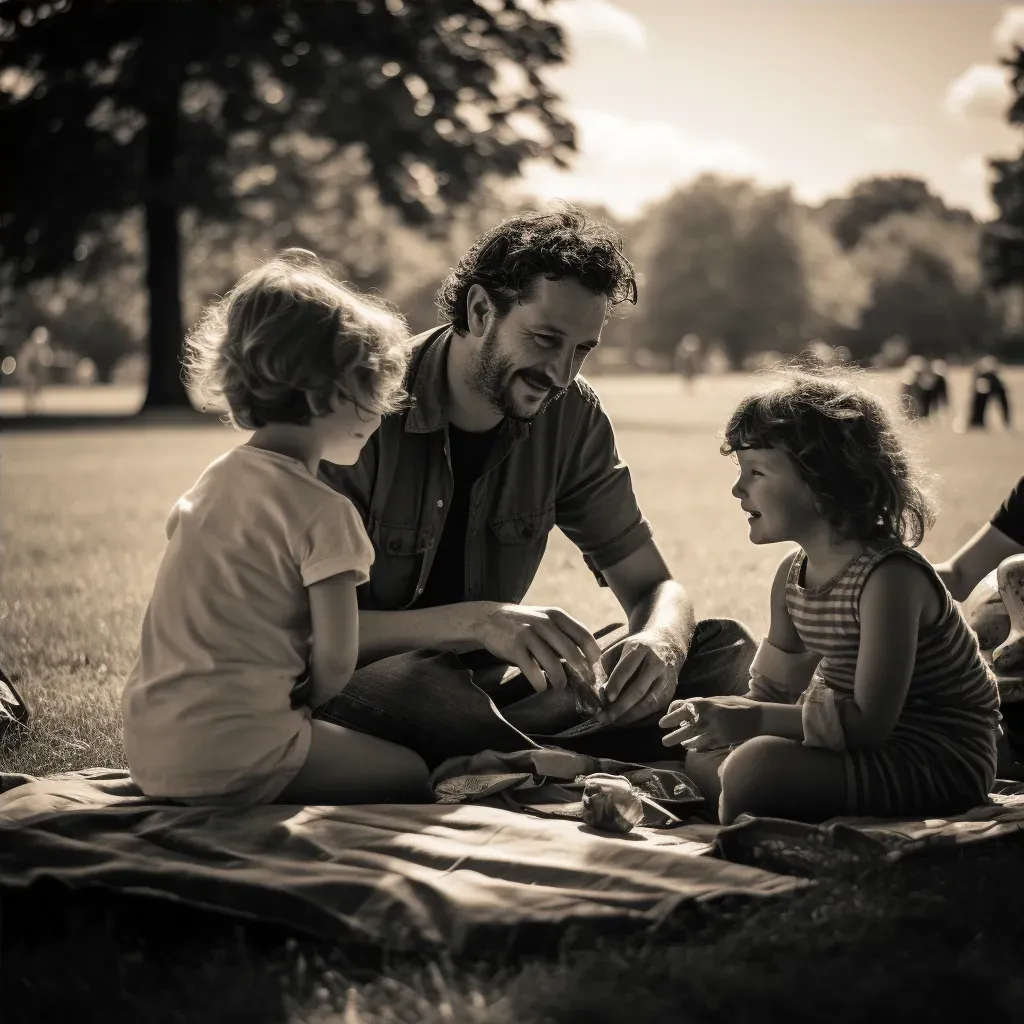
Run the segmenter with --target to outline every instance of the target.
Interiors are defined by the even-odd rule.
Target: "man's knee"
[[[756,650],[757,642],[749,630],[741,621],[729,618],[712,618],[701,620],[697,624],[695,635],[702,647],[724,648],[732,646],[744,647],[750,646],[752,652]]]
[[[708,619],[698,622],[690,652],[680,671],[677,697],[735,695],[745,695],[749,686],[749,668],[756,651],[756,644],[748,629],[740,622],[730,619]]]

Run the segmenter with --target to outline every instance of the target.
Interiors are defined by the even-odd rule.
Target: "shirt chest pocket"
[[[555,523],[555,508],[552,506],[547,509],[531,512],[517,513],[510,516],[492,518],[490,526],[498,542],[507,545],[526,545],[546,538]]]
[[[493,568],[494,574],[492,578],[501,581],[501,600],[521,601],[533,582],[545,551],[549,534],[555,523],[555,509],[553,505],[545,509],[492,518],[489,525],[494,543],[491,547],[497,563]]]
[[[372,516],[367,524],[375,555],[369,585],[372,598],[371,607],[381,610],[398,610],[406,607],[413,601],[425,553],[434,541],[434,537],[427,531],[401,525],[390,524]]]

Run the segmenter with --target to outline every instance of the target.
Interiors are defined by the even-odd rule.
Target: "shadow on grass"
[[[194,409],[175,408],[146,410],[133,414],[88,414],[9,416],[3,417],[3,433],[38,433],[92,430],[164,428],[169,427],[198,427],[207,428],[225,425],[217,414],[205,413]]]
[[[217,414],[205,413],[196,410],[170,409],[166,410],[146,410],[129,415],[89,414],[9,416],[3,418],[3,432],[8,433],[39,433],[88,430],[139,429],[150,427],[198,427],[225,426]],[[721,424],[701,421],[685,422],[632,420],[624,418],[615,418],[614,425],[618,431],[647,432],[663,435],[693,435],[705,436],[721,428]]]
[[[270,1022],[303,1021],[331,1010],[339,1020],[402,1019],[494,1022],[547,1020],[556,1024],[633,1024],[640,1020],[807,1021],[860,1024],[867,1019],[1015,1019],[1024,991],[1019,965],[1024,933],[1024,839],[1013,837],[922,853],[893,865],[873,860],[827,859],[814,867],[815,887],[766,901],[739,897],[682,907],[654,931],[592,929],[495,931],[475,937],[466,955],[398,954],[291,936],[281,929],[232,919],[159,900],[66,889],[50,882],[2,894],[1,986],[6,1024],[56,1019],[150,1022],[180,1020]]]
[[[612,423],[617,433],[629,432],[654,434],[662,437],[671,436],[688,436],[699,437],[705,444],[709,437],[713,438],[724,429],[725,421],[698,420],[688,421],[656,420],[641,420],[612,416]]]

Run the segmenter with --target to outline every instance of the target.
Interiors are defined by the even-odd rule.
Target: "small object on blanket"
[[[10,738],[23,731],[22,727],[27,727],[29,716],[28,707],[16,690],[13,683],[0,668],[0,738]]]
[[[644,823],[648,808],[655,813],[652,819],[660,828],[670,824],[678,824],[681,820],[626,777],[607,773],[593,773],[583,778],[584,786],[581,801],[583,823],[596,830],[626,834],[636,826]],[[639,780],[643,773],[633,773],[634,780]]]
[[[625,779],[619,776],[597,773],[586,777],[582,798],[583,820],[586,825],[597,830],[626,834],[643,820],[644,811],[641,793]]]
[[[590,669],[590,673],[586,677],[577,672],[568,661],[563,663],[569,686],[575,700],[577,712],[584,718],[590,718],[599,713],[605,706],[605,689],[607,682],[607,675],[599,659]]]

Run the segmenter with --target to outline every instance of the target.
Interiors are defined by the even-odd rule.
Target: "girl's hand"
[[[707,750],[733,746],[760,734],[762,705],[758,701],[738,696],[717,696],[673,701],[664,717],[658,722],[662,727],[675,730],[663,737],[662,742],[664,746],[683,745],[689,750]]]

